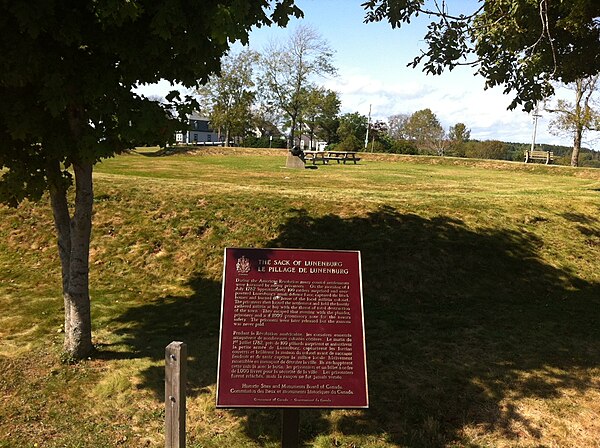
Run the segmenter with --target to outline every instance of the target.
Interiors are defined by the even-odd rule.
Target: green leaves
[[[422,62],[424,66],[423,70],[430,74],[438,75],[442,73],[446,67],[451,71],[455,66],[468,64],[467,59],[474,51],[469,44],[469,38],[468,34],[469,30],[468,21],[464,16],[454,21],[449,21],[442,19],[438,22],[431,22],[429,26],[425,39],[429,46],[428,50],[414,59],[410,66],[415,67]]]
[[[251,106],[256,95],[254,73],[254,66],[259,58],[258,54],[249,50],[234,54],[229,54],[222,59],[221,74],[212,76],[207,84],[198,88],[197,92],[200,96],[201,109],[205,114],[210,116],[211,128],[216,129],[221,129],[226,139],[227,146],[230,138],[243,137],[250,126],[251,116]]]
[[[303,17],[303,12],[294,4],[294,0],[284,0],[277,3],[272,14],[271,18],[272,22],[284,28],[288,23],[290,17],[294,17],[299,18]]]
[[[346,140],[349,136],[353,136],[358,141],[363,141],[367,131],[368,121],[367,117],[356,112],[352,113],[346,113],[339,118],[339,126],[337,130],[337,135],[341,141]]]
[[[119,26],[123,25],[126,22],[134,22],[144,11],[143,7],[140,2],[133,0],[105,0],[103,1],[97,1],[93,2],[91,7],[95,16],[100,24],[108,24],[110,23]]]
[[[398,28],[404,23],[409,23],[412,16],[418,16],[425,2],[424,0],[370,0],[360,5],[366,10],[365,23],[387,20],[393,28]]]
[[[486,80],[486,87],[504,86],[506,92],[515,95],[509,109],[520,106],[527,111],[533,110],[536,103],[553,94],[552,81],[572,82],[578,78],[600,73],[600,3],[596,0],[557,1],[539,0],[481,0],[481,6],[469,15],[452,15],[446,3],[403,0],[369,0],[362,5],[365,10],[365,21],[370,22],[387,20],[394,29],[410,21],[410,17],[425,14],[439,19],[430,24],[425,39],[429,48],[414,59],[410,66],[422,65],[424,71],[431,74],[440,74],[446,69],[451,70],[458,65],[473,65]]]
[[[189,0],[98,0],[78,3],[49,0],[15,0],[0,3],[0,164],[7,170],[2,175],[0,196],[13,204],[28,196],[38,197],[44,189],[42,160],[54,159],[67,164],[74,160],[96,161],[135,146],[150,144],[163,145],[172,139],[174,130],[181,126],[174,113],[185,114],[198,106],[191,96],[170,96],[165,104],[149,101],[131,93],[137,84],[155,82],[162,78],[192,88],[219,70],[221,57],[235,40],[245,41],[252,26],[274,23],[284,25],[289,15],[302,15],[292,0],[224,0],[205,2]]]
[[[600,74],[580,79],[565,87],[573,92],[574,101],[572,102],[560,99],[553,105],[546,105],[545,110],[556,115],[549,125],[552,133],[557,135],[566,134],[574,137],[574,148],[572,158],[572,165],[577,167],[579,163],[578,158],[583,136],[588,131],[600,131],[600,109],[597,102],[597,95],[600,78]]]

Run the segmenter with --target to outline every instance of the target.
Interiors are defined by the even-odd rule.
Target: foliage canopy
[[[600,3],[596,0],[558,1],[546,0],[487,0],[479,2],[477,9],[468,13],[452,14],[446,2],[419,0],[368,0],[362,4],[366,11],[365,22],[388,21],[394,29],[408,23],[413,17],[423,14],[438,18],[429,25],[425,40],[428,46],[427,50],[418,55],[410,65],[414,67],[422,63],[424,72],[440,75],[446,67],[451,70],[459,65],[471,65],[486,79],[486,88],[503,85],[506,93],[512,93],[515,97],[508,108],[513,109],[520,105],[527,111],[532,111],[537,102],[553,94],[552,81],[568,83],[600,72]]]
[[[300,15],[292,0],[258,0],[242,3],[236,0],[201,2],[183,0],[156,2],[146,0],[81,2],[34,0],[30,1],[3,1],[0,6],[0,145],[0,166],[12,170],[2,177],[1,199],[14,205],[25,197],[39,198],[47,184],[43,163],[48,157],[69,163],[76,159],[95,162],[101,158],[138,145],[164,143],[172,137],[172,130],[180,124],[167,119],[173,117],[168,108],[182,104],[178,101],[164,106],[132,93],[132,88],[139,84],[156,82],[162,79],[192,87],[220,70],[220,59],[233,41],[247,42],[249,31],[253,25],[286,24],[289,14]]]
[[[259,54],[250,50],[246,50],[236,54],[229,54],[222,58],[220,76],[213,75],[206,84],[197,89],[201,108],[209,116],[212,128],[223,130],[225,146],[229,146],[230,138],[244,138],[252,120],[252,113],[251,108],[256,95],[253,68],[258,62]]]

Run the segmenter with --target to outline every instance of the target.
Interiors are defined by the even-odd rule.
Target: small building
[[[285,139],[285,135],[281,131],[275,124],[267,120],[263,119],[257,119],[255,122],[255,127],[253,131],[254,135],[258,138],[270,137],[273,139]]]
[[[209,119],[193,112],[188,118],[189,127],[188,130],[182,131],[178,131],[175,136],[176,144],[207,145],[216,145],[221,144],[219,134],[211,129]]]
[[[301,149],[305,150],[320,151],[324,151],[327,145],[327,141],[317,140],[316,136],[312,139],[307,135],[304,134],[299,136],[299,144]]]

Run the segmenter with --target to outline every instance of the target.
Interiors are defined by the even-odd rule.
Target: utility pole
[[[539,113],[539,108],[537,102],[536,105],[535,111],[533,115],[534,125],[532,138],[531,151],[535,151],[535,145],[537,129],[538,120],[541,116]]]
[[[368,121],[366,134],[364,147],[366,152],[368,146],[369,138],[369,131],[371,119],[371,109],[372,105],[370,104],[369,108]]]

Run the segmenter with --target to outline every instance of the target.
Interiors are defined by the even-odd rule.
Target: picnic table
[[[329,164],[329,161],[335,160],[338,164],[341,162],[345,164],[347,161],[351,161],[355,164],[361,159],[357,156],[356,152],[346,151],[304,151],[306,162],[311,161],[314,165],[318,162],[325,164]]]

